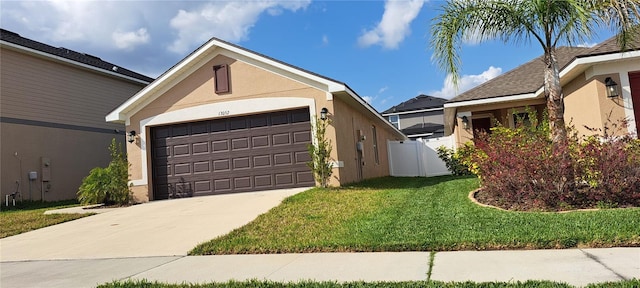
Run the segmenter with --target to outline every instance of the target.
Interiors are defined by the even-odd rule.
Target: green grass
[[[0,238],[4,238],[22,233],[65,222],[91,215],[92,214],[60,214],[44,215],[45,211],[50,210],[75,206],[79,205],[73,200],[71,201],[45,202],[27,201],[19,202],[15,207],[11,206],[7,207],[3,206],[0,212]]]
[[[251,287],[274,288],[383,288],[410,288],[414,287],[437,288],[455,288],[459,287],[464,288],[569,288],[574,286],[562,283],[546,281],[537,281],[515,282],[508,283],[500,282],[486,282],[482,283],[466,282],[452,282],[448,283],[436,281],[394,282],[375,282],[371,283],[361,282],[338,283],[334,282],[311,282],[281,283],[266,281],[259,281],[255,280],[242,282],[234,281],[223,283],[193,284],[166,284],[144,280],[142,281],[117,281],[97,286],[100,288],[132,288],[137,287],[152,288],[213,288],[221,287],[236,288]],[[635,279],[623,281],[589,285],[587,288],[607,287],[608,288],[623,288],[640,287],[640,281]]]
[[[249,224],[223,236],[202,244],[191,250],[190,255],[259,253],[275,253],[365,251],[429,251],[503,249],[633,246],[640,246],[640,208],[616,209],[582,212],[562,213],[506,212],[473,204],[467,197],[468,193],[479,186],[478,179],[470,177],[445,176],[430,178],[378,178],[348,187],[333,189],[316,188],[287,198],[281,205],[262,215]]]

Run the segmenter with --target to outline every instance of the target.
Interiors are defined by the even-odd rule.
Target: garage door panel
[[[291,172],[287,172],[289,173],[283,173],[275,174],[275,184],[278,185],[290,185],[294,183],[293,180],[293,173]]]
[[[291,144],[290,137],[289,133],[287,132],[288,133],[284,133],[276,134],[272,135],[272,140],[273,146],[284,145]]]
[[[202,161],[200,162],[194,162],[193,165],[194,174],[203,173],[207,173],[207,174],[212,172],[211,167],[211,165],[209,161]]]
[[[181,163],[179,164],[175,164],[174,167],[174,174],[175,176],[179,176],[190,175],[191,173],[191,163]]]
[[[305,164],[310,161],[311,161],[311,158],[308,152],[295,152],[294,155],[295,160],[295,164]]]
[[[188,124],[179,124],[181,125],[176,125],[172,127],[171,134],[172,138],[186,137],[189,136],[189,129]]]
[[[209,127],[210,122],[206,121],[201,121],[203,122],[199,122],[191,124],[191,135],[200,135],[200,134],[204,135],[208,135],[210,132]]]
[[[225,159],[221,160],[217,160],[213,161],[213,171],[216,172],[224,171],[228,171],[231,169],[230,160],[228,159]]]
[[[245,189],[250,188],[254,185],[252,185],[251,177],[247,176],[248,177],[235,177],[233,182],[234,184],[234,188],[237,189]]]
[[[256,155],[258,156],[253,156],[253,167],[256,168],[267,167],[271,167],[271,155]]]
[[[310,170],[306,164],[310,158],[307,151],[307,146],[311,141],[311,135],[308,109],[275,112],[256,115],[178,124],[151,128],[154,183],[154,200],[175,197],[186,197],[204,195],[309,186],[315,184]]]
[[[211,143],[212,147],[212,152],[228,152],[229,150],[229,145],[228,140],[216,140],[218,141],[214,141]]]
[[[199,154],[206,154],[210,153],[209,146],[209,142],[207,141],[203,142],[195,143],[192,144],[192,150],[194,155]]]
[[[301,143],[310,143],[311,139],[311,133],[308,131],[295,131],[297,132],[293,132],[293,137],[294,141],[293,142],[294,144]]]
[[[194,193],[197,194],[208,194],[212,192],[213,192],[212,181],[210,180],[206,180],[202,181],[195,181],[195,183],[194,188],[195,186]]]
[[[230,192],[231,190],[231,178],[224,178],[220,179],[215,179],[214,182],[214,190],[218,192]]]
[[[269,147],[269,136],[267,135],[262,135],[258,136],[253,136],[251,139],[251,144],[252,148],[258,148],[265,147]]]
[[[236,138],[231,140],[231,145],[232,151],[242,150],[249,149],[249,139],[247,138]]]
[[[266,188],[273,187],[273,177],[271,174],[267,174],[265,175],[258,175],[254,176],[254,184],[256,188]]]
[[[236,158],[232,159],[233,166],[234,171],[237,170],[242,170],[251,168],[250,164],[250,160],[249,157],[238,157],[240,158]]]
[[[181,156],[188,156],[192,153],[190,153],[189,145],[187,144],[180,144],[182,145],[177,145],[173,146],[173,155],[174,157]]]
[[[303,171],[301,172],[296,172],[296,178],[298,183],[307,183],[311,184],[316,182],[315,181],[313,177],[313,173],[310,171]]]

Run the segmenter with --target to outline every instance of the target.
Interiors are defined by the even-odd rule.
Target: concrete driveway
[[[186,255],[196,245],[227,233],[246,224],[279,204],[285,198],[310,188],[290,189],[200,197],[152,202],[114,210],[96,215],[6,238],[0,240],[1,253],[0,258],[1,262],[12,261],[79,259],[90,259]]]

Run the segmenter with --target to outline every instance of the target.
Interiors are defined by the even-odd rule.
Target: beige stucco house
[[[92,168],[107,165],[110,160],[108,147],[114,137],[124,143],[124,125],[120,123],[105,123],[104,115],[150,83],[153,79],[134,72],[92,56],[64,48],[52,46],[25,38],[15,33],[2,29],[0,33],[0,96],[0,194],[4,203],[6,196],[19,192],[17,199],[50,201],[75,198],[82,180]]]
[[[394,127],[345,84],[279,61],[224,41],[213,38],[162,75],[155,81],[106,116],[108,122],[125,123],[127,132],[137,139],[126,147],[129,156],[132,190],[137,201],[144,201],[215,194],[314,186],[315,182],[306,162],[310,160],[306,145],[312,142],[312,124],[324,109],[332,123],[326,134],[334,146],[331,156],[334,166],[331,185],[339,185],[373,177],[389,175],[386,141],[407,138]]]
[[[631,44],[633,48],[625,52],[621,52],[614,37],[592,48],[574,47],[561,47],[557,49],[557,55],[565,103],[565,121],[574,125],[580,135],[591,135],[595,133],[585,127],[602,130],[607,125],[623,119],[629,120],[627,131],[617,132],[637,135],[640,130],[640,49],[640,41]],[[497,121],[511,128],[519,115],[523,117],[527,107],[537,110],[540,116],[546,105],[544,94],[543,77],[544,64],[541,56],[457,96],[445,103],[445,131],[447,135],[454,135],[456,144],[460,145],[473,139],[476,131],[487,130]]]

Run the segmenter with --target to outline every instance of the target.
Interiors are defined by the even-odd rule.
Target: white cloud
[[[599,43],[581,43],[583,44],[578,44],[577,47],[591,48],[597,45]]]
[[[322,38],[322,42],[323,46],[327,46],[329,43],[329,39],[327,35],[323,35]]]
[[[387,90],[388,90],[388,88],[390,87],[387,86],[383,87],[378,90],[378,94],[382,94],[383,93]]]
[[[148,3],[124,1],[77,1],[51,0],[49,1],[37,1],[3,2],[2,17],[4,23],[15,23],[25,30],[29,31],[28,36],[43,42],[54,44],[79,43],[107,50],[112,49],[129,49],[149,41],[148,27],[144,15],[144,10],[148,8]]]
[[[457,95],[477,86],[502,74],[502,68],[490,66],[487,70],[479,74],[475,75],[463,75],[459,78],[457,90],[453,84],[451,74],[446,78],[443,84],[443,88],[438,91],[433,91],[429,93],[430,95],[443,98],[450,99]]]
[[[136,31],[122,32],[117,31],[112,33],[112,38],[115,42],[116,47],[120,49],[129,50],[133,49],[135,46],[148,43],[150,39],[147,29],[141,28]]]
[[[275,16],[281,14],[283,10],[295,11],[306,8],[310,4],[310,0],[292,1],[270,1],[248,1],[210,2],[191,10],[187,10],[181,9],[170,21],[170,26],[178,31],[177,39],[169,46],[169,50],[178,53],[184,53],[189,51],[195,46],[199,45],[215,36],[231,42],[238,42],[246,39],[250,30],[258,20],[259,16],[265,11],[270,15]]]
[[[376,27],[368,31],[364,31],[362,35],[358,38],[358,44],[362,47],[367,47],[378,44],[387,49],[397,49],[399,45],[411,32],[410,27],[411,22],[416,18],[422,7],[425,0],[387,0],[385,4],[385,10],[381,20]]]
[[[375,98],[376,97],[368,96],[363,96],[362,99],[369,104],[372,105],[372,103]]]

